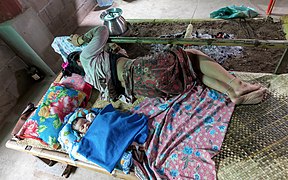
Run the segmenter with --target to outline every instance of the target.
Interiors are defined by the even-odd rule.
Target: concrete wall
[[[16,104],[21,95],[25,93],[34,82],[33,79],[28,76],[25,69],[26,64],[31,65],[35,65],[43,71],[48,76],[60,73],[62,60],[60,55],[56,54],[51,47],[51,44],[55,36],[62,35],[68,35],[74,32],[85,17],[96,5],[96,0],[1,0],[0,5],[1,18],[0,19],[0,82],[1,86],[0,91],[0,128],[6,119],[5,116],[9,113]],[[20,7],[22,12],[18,11]]]
[[[35,65],[44,71],[48,75],[53,75],[59,73],[62,61],[59,55],[55,53],[51,47],[51,44],[55,36],[62,35],[68,35],[74,32],[78,26],[89,12],[96,6],[96,0],[23,0],[19,0],[18,4],[13,0],[17,8],[19,3],[23,10],[21,14],[15,16],[14,18],[8,17],[10,20],[0,23],[0,36],[26,63]],[[9,9],[11,11],[4,13],[8,15],[14,9]]]
[[[79,24],[96,5],[96,0],[18,0],[22,5],[24,9],[31,7],[37,12],[37,14],[43,22],[49,29],[51,33],[55,36],[59,35],[70,34],[74,32]]]
[[[9,20],[13,18],[22,12],[22,8],[18,1],[16,0],[1,0],[0,3],[0,23],[4,22],[5,21]]]
[[[23,62],[21,58],[17,56],[7,44],[0,39],[0,81],[1,85],[0,92],[0,127],[1,127],[6,116],[16,104],[19,97],[25,93],[30,86],[34,83],[32,78],[29,77],[25,70],[26,66]]]
[[[60,70],[62,61],[59,57],[59,55],[54,52],[51,46],[54,37],[51,33],[47,27],[36,14],[36,13],[31,7],[23,13],[10,20],[0,24],[0,37],[4,41],[9,45],[12,50],[22,58],[25,63],[29,65],[35,65],[43,71],[47,75],[53,75],[57,74]]]

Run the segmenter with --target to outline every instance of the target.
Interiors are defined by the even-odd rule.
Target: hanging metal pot
[[[126,20],[121,16],[122,14],[122,10],[119,8],[112,8],[107,10],[102,13],[101,12],[100,18],[104,21],[104,25],[108,27],[109,33],[112,36],[118,36],[123,34],[128,30],[128,26]]]

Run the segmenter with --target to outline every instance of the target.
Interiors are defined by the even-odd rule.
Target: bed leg
[[[57,163],[56,161],[51,160],[40,157],[36,156],[36,157],[46,164],[51,167]]]
[[[71,173],[75,172],[75,171],[77,167],[67,164],[66,167],[61,175],[62,176],[65,178],[68,178],[69,177]],[[51,167],[57,163],[57,161],[55,161],[44,158],[36,156],[34,157],[36,157],[46,164],[50,167]]]
[[[75,171],[77,167],[69,165],[67,165],[64,171],[61,176],[65,177],[63,178],[68,178],[69,177],[71,173],[75,172]]]

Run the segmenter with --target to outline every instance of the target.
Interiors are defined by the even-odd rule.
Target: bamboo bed
[[[235,179],[239,178],[244,179],[261,179],[265,178],[272,179],[280,179],[288,176],[286,171],[288,163],[287,151],[288,135],[288,128],[287,124],[288,118],[288,74],[277,75],[260,73],[251,73],[235,72],[235,75],[246,81],[255,82],[260,82],[267,85],[270,84],[269,88],[272,93],[266,101],[258,105],[250,106],[239,106],[235,109],[226,135],[220,153],[214,157],[218,170],[218,179]],[[88,169],[105,174],[109,174],[106,170],[94,164],[80,161],[72,161],[67,154],[62,152],[46,149],[42,147],[34,147],[20,142],[13,138],[6,143],[6,147],[12,149],[28,153],[35,156],[51,160],[74,166]],[[112,176],[123,179],[137,179],[133,172],[127,175],[118,170],[113,170]]]
[[[208,40],[182,39],[158,39],[147,37],[143,38],[123,37],[113,37],[108,40],[117,43],[149,43],[172,44],[183,44],[239,46],[252,46],[270,48],[277,47],[286,49],[274,72],[276,74],[235,72],[235,75],[244,80],[251,82],[259,82],[269,87],[270,95],[266,101],[257,105],[236,106],[226,135],[220,153],[213,158],[216,163],[218,179],[287,179],[288,175],[287,171],[288,167],[288,152],[287,154],[288,141],[288,74],[282,74],[288,63],[288,41],[282,40],[275,40],[267,41],[246,39],[244,40],[218,40],[212,39]],[[121,171],[115,170],[111,174],[102,168],[94,164],[80,161],[74,161],[65,153],[33,146],[21,143],[16,138],[12,138],[5,143],[7,148],[29,153],[35,156],[67,164],[74,166],[89,169],[98,172],[111,175],[118,178],[125,179],[138,179],[132,171],[128,176]]]

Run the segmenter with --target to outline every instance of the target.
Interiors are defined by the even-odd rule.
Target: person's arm
[[[108,30],[106,26],[97,26],[86,33],[78,39],[79,42],[81,37],[81,41],[82,41],[89,44],[82,50],[81,57],[83,57],[85,59],[91,59],[92,57],[97,55],[102,52],[105,45],[108,39],[109,35],[109,34]]]

